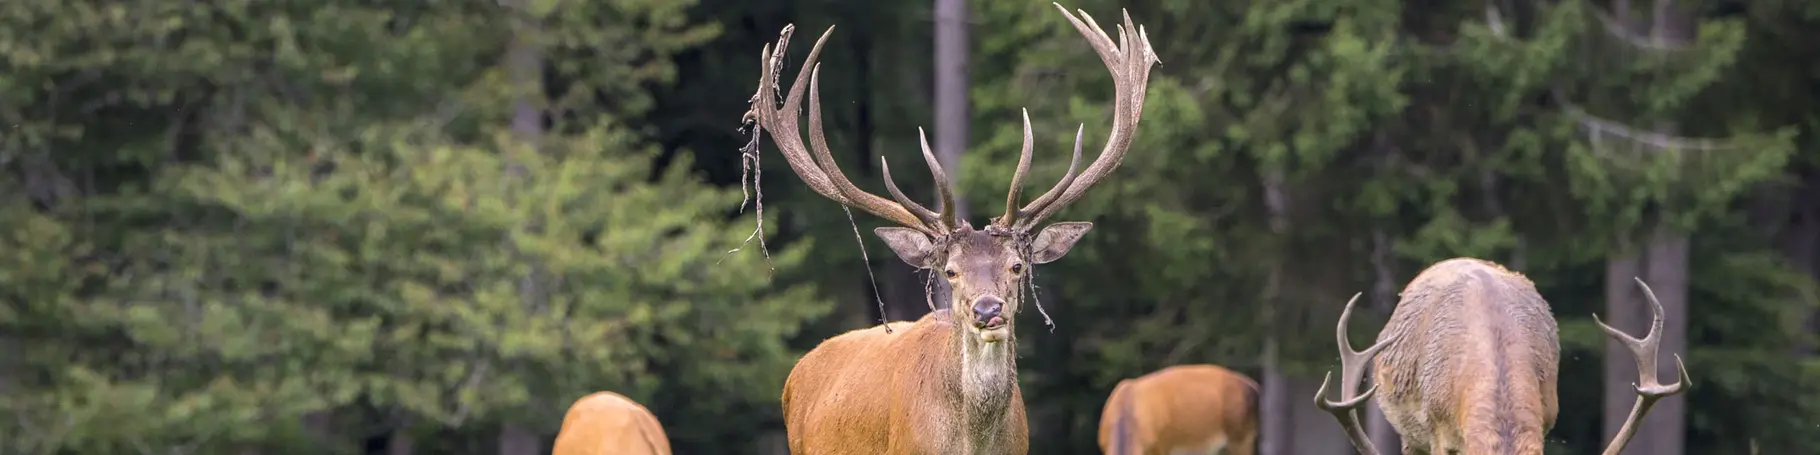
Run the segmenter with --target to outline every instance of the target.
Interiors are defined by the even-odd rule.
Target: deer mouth
[[[994,343],[1002,341],[1009,338],[1008,322],[1001,316],[994,316],[984,321],[978,321],[974,324],[976,328],[976,333],[980,340],[989,343]]]
[[[1002,316],[994,316],[985,321],[979,321],[975,323],[976,328],[983,330],[995,330],[1003,328],[1006,326],[1006,322]]]
[[[1009,338],[1009,330],[1007,321],[1002,317],[998,316],[994,316],[985,321],[975,323],[977,335],[981,341],[988,343],[997,343],[1005,340]]]

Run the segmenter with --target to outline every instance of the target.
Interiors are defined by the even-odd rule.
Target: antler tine
[[[1664,322],[1664,311],[1660,302],[1646,283],[1639,279],[1635,279],[1651,305],[1653,315],[1650,329],[1642,339],[1635,338],[1602,322],[1595,313],[1594,320],[1607,334],[1627,347],[1635,355],[1639,380],[1634,386],[1637,398],[1627,419],[1606,449],[1602,453],[1606,455],[1618,455],[1634,435],[1644,416],[1656,402],[1662,398],[1682,392],[1692,381],[1679,356],[1674,356],[1679,379],[1677,383],[1664,385],[1659,382],[1657,372],[1657,361]]]
[[[894,181],[886,156],[880,155],[881,171],[888,191],[897,202],[919,218],[926,226],[940,226],[940,219],[938,214],[916,202],[904,194]]]
[[[919,139],[924,158],[936,185],[939,197],[937,208],[941,224],[933,227],[940,229],[942,234],[959,227],[956,218],[955,203],[951,182],[929,144],[925,131],[919,126]]]
[[[800,104],[800,95],[806,87],[805,80],[799,77],[791,87],[790,94],[783,102],[781,109],[777,104],[778,75],[782,70],[782,60],[794,31],[794,24],[787,24],[781,32],[779,40],[775,47],[767,44],[761,54],[761,76],[757,93],[750,101],[751,107],[741,120],[757,120],[755,134],[761,134],[767,129],[790,132],[790,134],[774,135],[773,139],[795,173],[813,190],[825,197],[839,201],[845,200],[820,167],[807,157],[798,132],[797,114]],[[832,26],[810,52],[809,61],[818,58],[822,43],[832,31]],[[787,110],[791,115],[781,115]]]
[[[939,230],[934,226],[923,225],[919,218],[904,206],[861,190],[847,179],[834,161],[823,132],[819,93],[819,63],[811,70],[810,107],[810,142],[816,160],[827,173],[834,185],[842,191],[850,203],[876,215],[909,227],[919,228],[937,235],[946,234],[945,230]]]
[[[1034,207],[1040,208],[1049,204],[1066,190],[1078,175],[1077,171],[1082,155],[1082,142],[1084,131],[1084,123],[1077,127],[1077,133],[1075,137],[1071,162],[1064,175],[1056,185],[1018,211],[1018,220],[1014,226],[1027,227],[1033,225],[1029,216],[1032,212],[1029,208]]]
[[[1021,222],[1024,226],[1034,225],[1083,196],[1085,192],[1121,164],[1134,136],[1141,114],[1147,87],[1147,78],[1152,65],[1160,63],[1149,43],[1146,32],[1134,23],[1127,12],[1122,10],[1124,24],[1118,27],[1120,38],[1116,44],[1085,11],[1080,11],[1079,18],[1058,4],[1054,4],[1077,30],[1087,39],[1112,74],[1115,86],[1112,132],[1100,154],[1078,178],[1059,188],[1060,194],[1040,205],[1033,203],[1021,210],[1031,215]]]
[[[929,226],[906,206],[860,190],[847,179],[833,160],[822,127],[819,92],[819,55],[834,29],[831,25],[816,42],[802,66],[809,72],[809,78],[803,78],[800,71],[781,107],[773,108],[784,56],[794,29],[793,24],[785,26],[776,47],[767,46],[761,57],[761,77],[758,90],[745,117],[758,119],[757,135],[768,129],[773,131],[774,142],[793,170],[816,192],[843,205],[852,206],[899,224],[936,235],[946,234],[944,230]],[[810,147],[805,147],[800,135],[799,112],[805,89],[810,103],[809,113]]]
[[[1018,206],[1022,187],[1027,174],[1030,168],[1034,141],[1031,124],[1028,115],[1027,109],[1022,109],[1023,133],[1023,144],[1018,163],[1010,184],[1006,201],[1005,212],[994,224],[1004,227],[1014,227],[1019,213]]]
[[[1390,345],[1398,336],[1394,335],[1384,337],[1363,351],[1352,351],[1347,335],[1351,311],[1362,293],[1353,295],[1344,308],[1336,329],[1336,335],[1342,366],[1341,400],[1336,402],[1326,398],[1331,372],[1325,375],[1314,399],[1317,406],[1335,416],[1353,444],[1362,455],[1378,455],[1377,451],[1359,423],[1354,410],[1375,394],[1377,388],[1376,384],[1362,393],[1357,393],[1357,388],[1363,376],[1366,367],[1381,350]]]

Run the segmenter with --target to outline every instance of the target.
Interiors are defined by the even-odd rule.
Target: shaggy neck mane
[[[1013,391],[1017,384],[1017,373],[1015,361],[1015,336],[996,343],[987,343],[982,341],[951,314],[945,314],[949,327],[947,348],[956,361],[946,365],[941,375],[943,384],[958,405],[954,409],[959,413],[958,420],[974,431],[990,434],[991,424],[1001,422],[1007,412]]]

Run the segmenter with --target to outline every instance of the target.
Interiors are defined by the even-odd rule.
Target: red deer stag
[[[817,59],[832,27],[815,43],[802,67],[810,71],[806,81],[799,73],[780,109],[774,106],[779,74],[793,26],[786,26],[776,47],[765,46],[759,89],[747,118],[775,134],[775,143],[797,175],[816,193],[903,226],[878,228],[874,231],[903,261],[921,269],[940,270],[954,290],[946,307],[917,320],[857,330],[830,338],[802,357],[787,378],[782,395],[789,448],[796,455],[861,454],[1026,454],[1028,433],[1015,362],[1013,315],[1019,310],[1031,266],[1058,260],[1092,227],[1086,222],[1058,222],[1032,233],[1032,228],[1078,198],[1118,166],[1131,143],[1141,114],[1150,67],[1158,61],[1143,32],[1126,14],[1116,43],[1083,11],[1080,20],[1056,4],[1088,41],[1112,73],[1115,89],[1111,135],[1098,157],[1077,176],[1075,171],[1081,155],[1079,130],[1070,169],[1055,187],[1020,208],[1020,191],[1031,163],[1033,138],[1026,114],[1022,153],[1010,185],[1006,212],[978,231],[955,216],[951,185],[924,138],[922,152],[936,182],[940,203],[933,211],[909,199],[893,182],[887,162],[880,161],[886,187],[893,199],[885,199],[856,188],[837,167],[822,132]],[[809,148],[799,136],[798,110],[806,88],[809,102]]]
[[[1363,351],[1351,351],[1345,333],[1356,294],[1342,312],[1337,331],[1342,363],[1341,401],[1326,401],[1326,380],[1315,398],[1316,404],[1334,415],[1362,455],[1378,455],[1360,426],[1354,409],[1381,389],[1377,402],[1404,441],[1403,454],[1542,455],[1544,435],[1551,429],[1559,412],[1556,391],[1559,349],[1557,327],[1547,304],[1528,279],[1493,262],[1460,257],[1434,264],[1417,276],[1403,291],[1401,300],[1374,345]],[[1647,285],[1637,280],[1654,310],[1652,329],[1640,340],[1595,320],[1604,331],[1632,350],[1639,368],[1638,398],[1627,421],[1603,453],[1615,455],[1627,444],[1643,416],[1658,399],[1681,392],[1691,381],[1676,355],[1680,381],[1666,386],[1657,381],[1657,356],[1663,319],[1661,305]],[[1365,362],[1373,363],[1373,387],[1357,394]]]
[[[566,413],[553,446],[553,455],[670,455],[671,451],[667,437],[656,417],[641,405],[619,394],[603,391],[587,395],[576,401]]]
[[[1246,376],[1215,365],[1196,364],[1171,366],[1139,377],[1120,381],[1105,404],[1100,422],[1099,443],[1102,453],[1110,455],[1148,455],[1203,454],[1251,455],[1256,452],[1258,384]]]

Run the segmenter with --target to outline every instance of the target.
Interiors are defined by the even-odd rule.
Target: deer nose
[[[981,323],[986,323],[1000,316],[1004,305],[1004,301],[998,297],[988,295],[976,299],[973,304],[973,309],[976,320]]]

